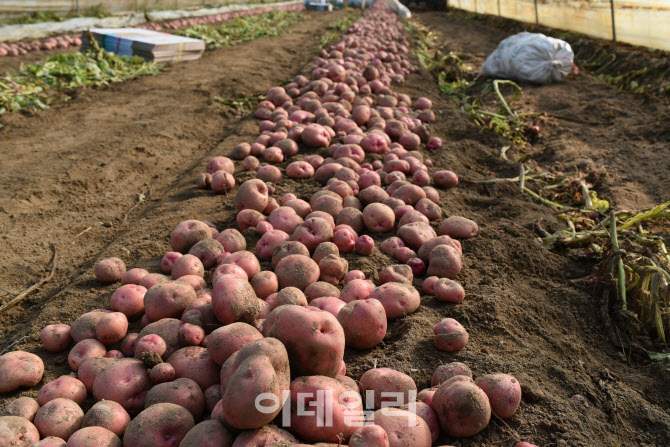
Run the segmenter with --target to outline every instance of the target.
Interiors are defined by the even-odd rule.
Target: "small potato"
[[[291,240],[303,243],[308,249],[312,250],[316,248],[320,243],[332,240],[333,234],[333,229],[329,222],[321,218],[313,217],[307,219],[297,227],[291,236]]]
[[[373,402],[366,402],[366,408],[374,408],[375,410],[385,407],[399,407],[409,402],[411,397],[416,395],[417,388],[413,379],[407,375],[403,373],[390,368],[377,368],[369,370],[362,375],[359,384],[362,395],[368,397],[368,394],[374,398]]]
[[[434,328],[434,344],[439,350],[449,352],[459,351],[465,347],[469,339],[469,336],[467,332],[459,322],[451,318],[445,318],[438,323]]]
[[[196,293],[200,290],[205,288],[207,284],[204,278],[200,276],[196,275],[184,275],[176,279],[176,281],[181,282],[188,284],[193,288]]]
[[[230,356],[252,342],[263,338],[262,334],[254,327],[248,324],[240,322],[236,322],[219,328],[213,331],[208,337],[207,349],[210,354],[212,359],[219,365],[223,365]]]
[[[95,426],[105,428],[121,438],[130,422],[131,418],[123,407],[114,401],[107,400],[103,400],[94,404],[85,415],[81,426],[82,428]]]
[[[429,261],[430,254],[434,248],[440,245],[448,245],[455,249],[459,254],[462,254],[462,249],[460,243],[450,237],[445,235],[441,235],[427,241],[422,245],[418,251],[418,256],[425,262]]]
[[[256,256],[252,253],[248,251],[243,250],[230,254],[224,258],[222,264],[233,264],[238,266],[242,268],[246,272],[249,279],[253,278],[256,274],[260,272],[261,270],[260,264]]]
[[[167,345],[164,339],[158,335],[154,334],[148,334],[137,340],[134,350],[134,356],[140,360],[143,352],[151,352],[156,353],[159,357],[164,357],[167,350]]]
[[[170,242],[173,250],[180,253],[187,253],[193,245],[202,240],[210,238],[212,234],[209,226],[203,222],[195,220],[186,220],[177,225],[171,235]]]
[[[330,255],[334,255],[339,257],[340,253],[339,252],[339,248],[334,243],[330,242],[321,242],[314,251],[312,258],[317,264],[324,258]]]
[[[344,285],[339,297],[342,300],[347,303],[357,300],[363,300],[367,299],[375,288],[374,283],[363,279],[355,279]]]
[[[290,235],[280,229],[273,229],[266,232],[259,240],[256,246],[256,256],[262,261],[267,261],[271,260],[274,249],[282,243],[290,240]]]
[[[221,156],[217,156],[209,160],[206,167],[206,171],[212,175],[218,171],[223,171],[233,175],[234,171],[234,162],[230,159],[226,157]]]
[[[172,279],[177,279],[186,275],[196,275],[204,278],[204,266],[198,257],[190,254],[186,254],[177,259],[174,264],[171,273]]]
[[[156,322],[150,323],[141,330],[138,336],[138,340],[147,335],[151,334],[155,334],[161,337],[165,341],[167,348],[165,354],[168,358],[175,350],[179,349],[180,345],[178,336],[179,328],[182,324],[181,320],[170,318],[165,318]]]
[[[252,323],[258,316],[260,309],[256,295],[253,288],[249,282],[243,279],[233,275],[224,275],[219,278],[214,286],[212,293],[212,304],[214,313],[220,322],[224,324],[230,324],[239,321],[246,323]]]
[[[179,329],[179,339],[182,345],[187,346],[195,346],[200,345],[203,340],[205,336],[205,332],[203,328],[199,326],[192,324],[188,323],[184,323]]]
[[[217,420],[208,420],[199,423],[189,431],[179,445],[179,447],[231,447],[236,437]]]
[[[363,219],[367,229],[375,233],[381,233],[390,231],[393,229],[395,222],[395,214],[391,208],[381,203],[371,203],[364,208],[363,213]]]
[[[371,254],[374,250],[374,241],[369,235],[363,235],[358,238],[356,242],[355,249],[356,253],[366,256]]]
[[[120,286],[112,295],[110,301],[110,306],[113,311],[122,313],[127,317],[131,318],[140,316],[145,312],[144,299],[147,289],[139,285],[131,284]]]
[[[274,229],[283,231],[289,235],[293,233],[297,227],[299,225],[304,221],[296,212],[293,208],[286,206],[282,206],[271,212],[268,218],[269,223],[273,226]]]
[[[96,264],[94,269],[95,277],[100,283],[107,284],[120,281],[123,276],[126,272],[126,267],[124,262],[118,258],[113,257],[111,258],[103,259]]]
[[[84,415],[83,411],[78,404],[71,400],[63,398],[57,398],[48,402],[38,410],[34,422],[35,426],[42,437],[50,436],[54,436],[67,441],[73,433],[77,431],[81,425]]]
[[[451,216],[443,221],[440,226],[438,232],[441,235],[446,235],[454,238],[463,239],[472,238],[478,235],[478,227],[475,221],[460,216]]]
[[[205,239],[195,244],[189,251],[189,254],[198,258],[201,262],[205,270],[208,270],[216,266],[216,259],[226,251],[221,243],[216,239]]]
[[[344,307],[346,303],[338,298],[325,296],[326,297],[322,297],[314,299],[308,305],[322,310],[330,313],[337,318],[340,310]]]
[[[406,224],[398,228],[397,234],[404,242],[407,246],[414,250],[418,250],[424,243],[436,237],[436,233],[430,225],[424,222],[419,221]]]
[[[456,174],[451,171],[445,170],[434,172],[433,179],[436,185],[446,188],[455,188],[458,184],[458,178]]]
[[[369,297],[380,301],[384,307],[386,315],[389,320],[408,315],[416,311],[420,305],[420,296],[418,292],[413,286],[401,283],[391,282],[381,285],[370,293]]]
[[[168,281],[170,282],[160,283],[147,290],[144,299],[146,315],[150,321],[154,322],[166,318],[179,318],[189,304],[197,299],[196,291],[189,284],[178,281]]]
[[[37,401],[40,406],[44,406],[48,402],[57,398],[65,398],[73,401],[80,405],[83,404],[87,396],[87,390],[83,383],[79,380],[70,376],[62,376],[42,386],[37,396]]]
[[[293,305],[306,306],[308,305],[307,300],[304,294],[300,289],[293,287],[285,287],[279,291],[276,295],[274,299],[275,304],[271,305],[272,309],[282,305]],[[268,298],[268,302],[270,301]]]
[[[431,433],[432,442],[435,443],[439,437],[440,433],[440,424],[436,413],[429,405],[423,402],[416,402],[403,405],[401,409],[412,412],[425,421],[429,428]]]
[[[19,397],[8,404],[0,414],[0,416],[16,416],[24,418],[32,422],[36,414],[40,407],[36,400],[28,397]]]
[[[295,287],[303,291],[311,284],[315,283],[319,280],[320,272],[319,265],[307,256],[297,255],[290,255],[281,259],[277,264],[275,268],[275,273],[278,277],[280,289],[286,287]]]
[[[106,312],[92,311],[81,315],[70,325],[70,334],[75,343],[79,342],[86,339],[95,339],[96,335],[96,327],[101,318],[106,314]]]
[[[358,349],[370,349],[379,344],[383,339],[386,334],[387,328],[387,320],[384,308],[379,301],[372,299],[366,300],[358,300],[350,302],[341,308],[336,317],[342,326],[345,336],[346,345]]]
[[[254,276],[251,281],[252,288],[253,288],[255,293],[258,298],[264,299],[273,293],[276,293],[278,290],[278,280],[274,272],[268,271],[262,271]]]
[[[365,279],[365,273],[360,270],[350,270],[345,276],[343,280],[345,284],[355,279]],[[339,297],[339,292],[338,295]]]
[[[492,412],[497,416],[503,419],[512,417],[516,412],[521,401],[522,393],[519,382],[512,376],[507,374],[488,374],[477,378],[475,384],[481,388],[486,394],[490,403]]]
[[[437,276],[441,278],[445,278],[454,279],[460,272],[462,268],[462,261],[461,256],[452,246],[446,245],[439,245],[430,251],[429,263],[427,273],[430,276]]]
[[[77,377],[84,385],[88,393],[92,393],[94,381],[97,376],[103,369],[114,361],[114,359],[107,357],[94,356],[86,359],[80,366],[77,372]]]
[[[75,345],[70,352],[68,356],[68,362],[71,368],[74,372],[78,371],[79,367],[87,358],[96,356],[103,357],[107,354],[107,350],[104,344],[97,340],[93,339],[85,339]]]
[[[232,174],[222,171],[218,171],[212,175],[210,183],[210,188],[216,193],[227,193],[233,189],[235,185],[235,179]]]
[[[372,420],[375,425],[382,427],[388,436],[390,447],[430,447],[432,443],[432,439],[430,429],[424,420],[416,415],[408,411],[395,408],[377,410],[372,416]]]
[[[145,402],[145,409],[153,405],[160,403],[171,403],[179,405],[189,410],[195,420],[199,420],[203,416],[205,404],[203,392],[195,381],[187,378],[179,378],[167,383],[161,383],[151,388],[147,394]]]
[[[400,248],[405,246],[403,240],[397,237],[393,236],[383,241],[380,246],[381,251],[388,256],[395,257],[395,251]]]
[[[0,416],[0,445],[11,447],[29,447],[40,441],[40,434],[35,426],[28,420],[18,416]]]
[[[235,205],[238,211],[245,209],[250,209],[262,212],[268,204],[269,197],[267,185],[261,179],[250,179],[241,184],[237,192],[235,199]]]
[[[161,271],[166,274],[171,274],[174,263],[182,256],[182,253],[172,251],[165,254],[161,261]]]
[[[349,441],[349,447],[390,447],[388,436],[385,430],[380,425],[365,425],[367,426],[360,427],[351,437]]]
[[[315,171],[312,165],[304,161],[297,161],[289,164],[286,169],[286,173],[289,178],[308,179],[314,176]]]
[[[319,280],[335,285],[339,284],[340,280],[348,270],[348,262],[343,258],[332,254],[322,258],[319,262],[318,267],[320,274]]]
[[[66,446],[73,447],[96,447],[100,446],[109,447],[122,447],[122,441],[116,434],[102,427],[86,427],[76,431],[69,439]]]
[[[246,239],[238,230],[229,228],[224,230],[220,232],[216,239],[219,243],[223,246],[224,252],[233,253],[247,249],[246,248]]]
[[[128,328],[128,321],[125,315],[119,311],[106,314],[101,318],[96,327],[96,338],[106,346],[110,346],[119,342],[126,335]]]
[[[129,284],[133,284],[138,285],[144,276],[150,273],[146,269],[138,268],[133,268],[126,271],[126,273],[122,276],[121,283],[123,285]]]
[[[72,341],[72,338],[70,334],[70,326],[63,324],[55,324],[51,325],[48,325],[43,328],[40,334],[40,338],[46,350],[50,352],[61,352],[67,349]]]
[[[447,381],[439,387],[433,398],[434,408],[439,418],[441,427],[444,434],[455,437],[470,437],[480,432],[488,425],[491,415],[491,409],[488,398],[484,392],[468,377],[463,380],[453,381]]]
[[[148,408],[143,411],[136,417],[131,422],[128,426],[124,435],[124,447],[151,447],[178,446],[188,433],[195,425],[193,417],[189,411],[179,405],[168,403],[159,403]]]
[[[219,383],[219,366],[214,362],[206,348],[197,346],[187,346],[176,351],[166,360],[174,367],[177,378],[188,378],[193,380],[204,390],[213,385]]]
[[[176,373],[173,366],[168,363],[160,363],[150,368],[149,374],[150,380],[154,383],[162,383],[169,382],[173,381],[176,377]]]
[[[431,386],[435,387],[440,385],[453,377],[460,375],[472,378],[473,376],[472,370],[466,365],[460,362],[452,362],[447,364],[438,366],[435,371],[432,378]]]
[[[170,277],[162,274],[151,273],[146,275],[145,275],[139,285],[147,289],[148,289],[159,283],[170,281]]]
[[[461,303],[465,296],[465,292],[462,286],[458,283],[452,280],[444,278],[439,278],[434,285],[433,291],[437,299],[442,302]]]
[[[136,414],[144,408],[144,402],[147,392],[153,385],[150,379],[145,365],[139,360],[126,358],[114,361],[99,373],[96,376],[93,386],[93,395],[96,400],[111,400],[120,404],[131,416]]]
[[[338,298],[340,294],[340,290],[334,285],[327,282],[321,281],[312,284],[307,287],[304,292],[308,302],[321,297],[333,297]]]
[[[301,255],[309,257],[310,255],[309,251],[305,245],[300,242],[294,241],[287,241],[277,246],[273,252],[272,261],[273,268],[275,268],[279,261],[285,257],[292,255]]]
[[[391,265],[393,266],[388,266],[381,270],[379,274],[379,281],[381,285],[388,282],[397,282],[406,284],[411,285],[413,282],[413,274],[412,270],[409,266],[405,265]]]

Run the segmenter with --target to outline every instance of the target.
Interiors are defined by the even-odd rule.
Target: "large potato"
[[[85,385],[79,380],[70,376],[62,376],[48,383],[41,388],[37,396],[37,403],[41,406],[54,399],[59,398],[67,398],[82,406],[87,396],[87,391]]]
[[[37,428],[27,419],[17,416],[0,416],[0,446],[15,447],[29,447],[40,440],[40,435]]]
[[[387,328],[387,320],[384,308],[380,301],[372,299],[365,300],[357,300],[350,302],[341,308],[337,315],[337,319],[342,326],[345,334],[346,345],[358,349],[370,349],[379,344],[383,339],[386,334]]]
[[[179,405],[168,403],[159,403],[144,410],[131,421],[124,435],[124,447],[155,447],[178,446],[195,424],[193,417],[189,411]]]
[[[173,381],[159,384],[150,389],[146,396],[145,409],[157,403],[171,403],[179,405],[190,411],[196,421],[200,419],[204,412],[205,402],[203,392],[196,382],[187,378],[179,378]]]
[[[401,283],[389,282],[378,287],[370,293],[369,298],[377,299],[383,304],[387,319],[393,319],[408,315],[416,311],[420,305],[420,297],[419,293],[413,286]]]
[[[50,401],[40,408],[35,417],[34,424],[42,437],[51,436],[55,436],[67,441],[73,433],[78,430],[84,417],[84,413],[77,403],[68,399],[62,398],[57,398]]]
[[[217,420],[207,420],[198,424],[188,432],[179,445],[179,447],[231,447],[236,437]]]
[[[197,299],[197,295],[193,287],[184,282],[178,281],[170,281],[159,283],[148,289],[144,297],[145,313],[151,322],[155,322],[164,318],[180,318],[182,314],[189,304]]]
[[[44,366],[43,362],[37,355],[21,351],[13,351],[0,356],[0,393],[5,393],[14,391],[22,387],[32,387],[36,385],[41,381],[44,371]]]
[[[146,367],[142,361],[133,359],[119,359],[109,365],[96,376],[93,386],[93,394],[96,400],[100,401],[101,399],[111,400],[118,403],[131,415],[135,415],[143,409],[147,392],[152,386]]]
[[[219,328],[213,331],[207,338],[207,348],[213,360],[219,365],[223,365],[230,356],[248,344],[252,342],[263,338],[262,334],[253,326],[241,322],[237,322]]]
[[[457,376],[442,384],[433,396],[433,406],[439,418],[443,433],[455,437],[468,437],[473,436],[483,430],[489,424],[491,413],[491,407],[487,396],[484,391],[475,384],[471,379],[464,376]]]
[[[389,368],[377,368],[366,371],[361,377],[359,385],[362,395],[366,397],[373,397],[373,402],[366,402],[366,408],[373,408],[376,410],[385,407],[399,407],[411,401],[416,395],[417,387],[413,379],[409,376],[399,371]]]
[[[193,380],[200,386],[202,391],[213,385],[219,383],[219,367],[212,359],[206,348],[197,346],[188,346],[176,351],[168,358],[167,363],[170,363],[174,368],[178,378],[185,377]]]
[[[379,409],[373,414],[371,422],[383,428],[388,436],[390,447],[430,447],[432,443],[431,433],[429,427],[423,419],[408,411],[395,408]]]
[[[275,268],[275,273],[278,279],[280,289],[286,287],[295,287],[303,291],[310,285],[319,281],[320,272],[319,265],[309,257],[301,255],[290,255],[281,259],[277,264]]]
[[[290,362],[292,375],[298,376],[322,375],[335,378],[339,370],[344,356],[345,338],[343,328],[332,314],[310,306],[287,305],[278,307],[270,313],[264,324],[264,335],[276,338],[282,342],[286,348]]]
[[[116,402],[108,400],[103,400],[93,405],[85,415],[81,427],[83,428],[92,426],[96,426],[104,428],[116,434],[117,436],[122,437],[131,420],[130,416],[122,406]]]
[[[18,416],[26,419],[32,422],[36,414],[40,407],[36,400],[28,397],[20,397],[9,403],[0,414],[0,416]]]
[[[260,311],[259,303],[253,288],[248,281],[234,275],[223,275],[218,280],[214,286],[212,294],[212,304],[214,312],[219,321],[225,325],[240,321],[246,323],[251,323],[256,320]]]
[[[475,384],[481,388],[486,394],[489,400],[493,413],[497,416],[504,419],[512,417],[518,408],[521,401],[522,393],[519,382],[512,376],[507,374],[489,374],[477,378]]]

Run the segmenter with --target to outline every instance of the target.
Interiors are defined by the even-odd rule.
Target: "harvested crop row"
[[[471,436],[486,428],[492,412],[502,418],[513,416],[520,402],[520,386],[514,378],[505,374],[473,378],[467,365],[453,363],[437,369],[431,389],[419,391],[412,377],[386,367],[369,370],[357,382],[345,375],[344,350],[372,348],[384,338],[390,320],[404,317],[420,308],[420,294],[413,286],[413,278],[430,274],[423,287],[442,301],[458,303],[466,296],[454,279],[461,270],[462,245],[458,240],[477,236],[477,224],[461,217],[441,220],[438,191],[428,185],[433,181],[442,188],[456,187],[457,177],[447,170],[430,173],[431,163],[419,148],[430,140],[428,122],[434,119],[429,99],[396,94],[389,87],[413,70],[407,59],[408,46],[397,20],[384,3],[377,3],[329,50],[315,59],[311,79],[299,76],[289,86],[272,88],[256,113],[261,119],[259,140],[233,148],[230,156],[256,168],[256,178],[243,182],[235,192],[238,228],[219,229],[205,221],[187,220],[177,225],[170,238],[172,250],[162,259],[160,274],[126,266],[119,258],[104,259],[95,268],[95,277],[102,283],[122,281],[111,300],[111,310],[101,309],[82,315],[69,326],[45,327],[43,344],[53,350],[69,349],[69,337],[76,343],[67,359],[78,378],[60,379],[59,386],[46,384],[36,404],[29,400],[13,406],[11,415],[22,414],[21,429],[30,436],[56,436],[75,446],[84,438],[104,445],[125,445],[306,445],[298,442],[359,446],[429,446],[440,438]],[[219,192],[234,192],[238,170],[230,157],[214,157],[197,181]],[[380,239],[379,248],[400,263],[382,270],[376,285],[360,271],[349,269],[344,253],[371,254]],[[435,346],[449,351],[467,344],[467,332],[456,322],[447,318],[436,326]],[[277,201],[272,195],[284,175],[324,186],[308,202],[288,193]],[[40,381],[44,365],[34,365],[25,377],[16,374],[8,391]],[[83,413],[78,402],[88,394],[111,409]],[[21,358],[11,358],[14,373],[35,359],[20,353]],[[298,161],[299,152],[327,148],[330,158],[312,154]],[[245,234],[262,233],[254,251]],[[276,166],[285,159],[292,159],[283,172]],[[140,318],[141,331],[129,333]],[[7,427],[16,427],[16,420],[5,419]]]

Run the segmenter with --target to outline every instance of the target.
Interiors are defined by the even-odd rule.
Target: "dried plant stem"
[[[619,245],[617,235],[616,220],[616,216],[613,210],[610,212],[611,232],[611,241],[614,252],[614,256],[616,256],[617,272],[619,294],[621,302],[621,310],[626,311],[627,309],[625,275],[625,271],[623,261],[619,252]]]
[[[53,278],[55,271],[56,267],[57,253],[55,246],[52,245],[53,257],[52,263],[52,267],[50,273],[44,278],[17,295],[11,300],[4,305],[0,307],[0,313],[1,315],[4,311],[18,303],[24,299],[33,291],[37,289],[47,282]]]

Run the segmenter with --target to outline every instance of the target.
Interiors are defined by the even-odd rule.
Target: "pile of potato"
[[[466,295],[455,280],[462,268],[462,240],[478,235],[475,222],[456,215],[443,220],[438,191],[429,184],[452,189],[459,181],[453,171],[430,172],[433,163],[419,150],[424,143],[436,149],[442,143],[431,135],[427,124],[435,119],[430,100],[394,93],[389,86],[413,70],[407,58],[408,45],[399,22],[384,2],[375,3],[329,51],[322,51],[314,62],[311,80],[299,75],[287,87],[273,87],[257,110],[261,134],[254,143],[237,145],[227,157],[214,157],[197,180],[201,187],[227,193],[235,188],[235,160],[242,161],[242,169],[256,170],[256,178],[243,182],[234,194],[238,228],[217,229],[212,223],[189,219],[176,226],[170,238],[172,250],[162,258],[160,274],[126,266],[119,258],[104,259],[94,267],[99,282],[123,284],[111,295],[110,309],[98,309],[80,316],[70,325],[47,325],[40,336],[47,351],[69,351],[68,361],[73,373],[43,385],[35,398],[18,398],[0,416],[0,445],[89,447],[214,446],[222,447],[283,446],[429,447],[441,437],[470,437],[485,429],[493,413],[502,419],[513,416],[521,401],[519,381],[507,374],[484,375],[475,379],[469,367],[459,362],[438,366],[430,388],[419,391],[412,377],[390,368],[372,368],[356,381],[345,375],[344,349],[370,350],[386,336],[389,320],[405,317],[420,308],[420,292],[413,287],[414,278],[426,276],[421,289],[444,303],[460,303]],[[45,366],[37,355],[18,351],[0,356],[0,393],[35,386],[41,381]],[[349,270],[345,253],[371,254],[381,234],[385,235],[378,249],[399,262],[380,271],[377,285],[358,270]],[[455,319],[445,318],[434,326],[435,348],[447,352],[465,348],[469,333]],[[282,176],[318,182],[324,187],[306,202],[289,193],[276,200],[272,195]],[[298,159],[300,149],[328,147],[329,158],[313,155]],[[252,228],[261,236],[253,249],[242,233]],[[81,407],[89,395],[97,402],[85,414]],[[283,172],[274,164],[295,156]]]

